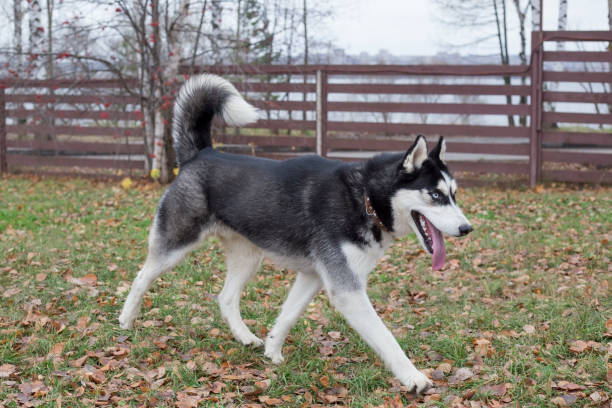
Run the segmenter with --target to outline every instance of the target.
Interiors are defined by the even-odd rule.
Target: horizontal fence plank
[[[543,122],[550,123],[578,123],[601,124],[612,124],[612,114],[600,114],[578,113],[547,112],[543,112],[542,118]]]
[[[307,84],[279,82],[260,83],[250,82],[233,82],[234,86],[241,92],[295,92],[304,93],[302,92],[313,93],[316,91],[316,85],[312,83]]]
[[[608,171],[598,171],[594,170],[588,171],[560,170],[543,170],[542,175],[545,180],[557,181],[600,184],[601,183],[612,183],[612,172]]]
[[[268,110],[305,110],[314,111],[316,108],[316,102],[288,101],[262,100],[249,100],[249,103],[261,109]]]
[[[559,143],[585,145],[595,145],[612,146],[612,133],[598,133],[576,132],[550,131],[542,131],[542,139],[544,143]]]
[[[133,112],[125,112],[105,110],[53,110],[31,109],[7,109],[6,112],[7,117],[21,118],[32,117],[63,119],[83,119],[106,120],[139,120],[143,117],[139,113]]]
[[[261,74],[278,75],[294,74],[303,75],[314,75],[319,68],[320,70],[320,65],[288,65],[276,64],[274,65],[208,65],[192,67],[184,66],[179,66],[179,74],[200,73],[211,73],[221,75],[263,75]]]
[[[487,173],[508,174],[528,174],[528,163],[513,163],[493,161],[489,162],[485,161],[449,161],[449,166],[454,173],[459,172]]]
[[[601,103],[612,104],[612,93],[603,93],[575,92],[543,92],[543,101],[548,102],[562,102],[595,103]]]
[[[543,71],[543,80],[546,81],[571,82],[609,82],[611,73],[601,72],[569,72]]]
[[[300,137],[269,135],[263,136],[237,135],[225,134],[220,135],[214,135],[215,143],[247,145],[252,144],[255,146],[275,146],[298,147],[308,147],[314,149],[316,141],[314,137]]]
[[[330,75],[336,74],[347,75],[361,75],[365,74],[374,75],[408,75],[431,76],[447,75],[450,76],[498,76],[502,75],[513,76],[526,76],[529,72],[529,66],[516,65],[432,65],[424,64],[426,65],[324,65],[321,69],[326,71]]]
[[[473,104],[467,103],[463,104],[445,103],[411,103],[367,102],[328,102],[328,111],[357,112],[374,112],[397,113],[404,113],[408,112],[415,113],[465,114],[526,115],[530,114],[530,106],[526,105],[484,104]]]
[[[542,33],[543,41],[612,41],[612,31],[589,31],[585,30],[583,31],[543,31]]]
[[[260,120],[255,123],[243,126],[243,128],[274,129],[285,129],[308,130],[314,130],[316,126],[316,121],[289,120]]]
[[[612,53],[608,52],[571,51],[544,51],[543,57],[545,62],[550,61],[577,62],[607,62],[612,63]]]
[[[8,164],[12,166],[31,166],[76,167],[99,168],[130,169],[144,169],[144,160],[123,160],[103,159],[61,156],[43,156],[12,154],[7,154]]]
[[[607,165],[612,166],[612,154],[608,153],[574,152],[576,151],[568,152],[543,149],[542,154],[542,160],[545,162],[554,162],[577,163],[599,165]]]
[[[15,148],[41,150],[64,151],[80,152],[101,153],[128,154],[145,154],[144,144],[107,143],[93,143],[87,142],[65,141],[19,140],[7,140],[7,148]]]
[[[453,173],[461,172],[476,173],[499,174],[511,174],[528,175],[528,166],[527,162],[523,163],[514,163],[494,161],[449,161],[449,167],[452,169]],[[340,154],[335,154],[334,159],[352,162],[359,161],[363,160],[351,156],[344,157]]]
[[[402,75],[437,76],[441,75],[460,76],[527,76],[529,72],[529,66],[517,65],[394,65],[374,65],[333,64],[335,65],[252,65],[248,66],[236,65],[212,65],[195,67],[194,73],[207,72],[218,74],[228,74],[251,75],[264,74],[275,75],[298,74],[314,74],[319,70],[325,71],[331,75]],[[189,67],[179,67],[179,73],[186,74],[190,71]]]
[[[529,137],[530,129],[526,127],[486,126],[460,125],[424,124],[390,123],[362,122],[350,122],[328,121],[328,130],[332,131],[345,132],[394,133],[401,135],[407,135],[421,133],[428,135],[434,135],[438,134],[445,135],[470,136],[497,137]]]
[[[411,146],[413,141],[386,139],[376,139],[362,138],[358,139],[342,138],[328,138],[328,148],[333,149],[387,151],[402,151]],[[447,152],[462,153],[526,155],[529,153],[529,144],[475,143],[450,142],[447,138]],[[437,142],[429,142],[427,148],[433,148]]]
[[[130,136],[139,137],[144,136],[144,129],[141,127],[133,127],[129,128],[93,126],[55,126],[51,128],[49,126],[37,125],[7,125],[7,132],[13,134],[29,134],[34,133],[58,135],[98,136],[104,136],[121,137]]]
[[[54,89],[65,88],[123,88],[124,85],[135,89],[138,87],[139,83],[138,79],[129,78],[124,81],[113,79],[72,79],[68,80],[64,79],[42,80],[21,79],[7,78],[0,78],[0,86],[4,87],[19,88],[50,88]]]
[[[451,84],[447,85],[443,84],[359,84],[355,83],[347,84],[338,84],[330,83],[328,86],[328,93],[389,94],[440,94],[463,95],[509,95],[530,96],[530,86],[514,85],[461,85]]]
[[[60,95],[18,94],[6,94],[5,98],[7,102],[28,103],[56,103],[75,104],[79,103],[88,104],[103,104],[107,103],[116,104],[140,104],[140,98],[132,96],[110,95]]]

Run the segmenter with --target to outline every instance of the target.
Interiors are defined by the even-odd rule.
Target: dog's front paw
[[[269,358],[272,362],[272,363],[276,365],[281,364],[284,360],[284,359],[280,350],[274,350],[266,349],[264,353],[265,357]]]
[[[243,336],[238,339],[244,346],[251,345],[257,347],[263,346],[264,343],[263,340],[258,337],[254,335],[249,333],[250,335]]]
[[[122,313],[118,318],[120,326],[121,329],[126,330],[132,329],[135,318],[131,318],[127,316]]]
[[[427,390],[429,388],[433,386],[432,382],[429,378],[419,371],[415,369],[415,371],[404,377],[399,380],[407,387],[409,392],[414,392],[420,394]]]

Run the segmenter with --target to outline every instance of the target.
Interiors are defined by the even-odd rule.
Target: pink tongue
[[[445,245],[443,237],[441,232],[425,217],[424,216],[428,228],[428,232],[432,238],[433,244],[433,257],[432,266],[433,270],[437,270],[441,269],[444,264],[445,260]]]

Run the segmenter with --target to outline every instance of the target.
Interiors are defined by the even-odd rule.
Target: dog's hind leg
[[[225,251],[227,272],[226,278],[223,289],[218,296],[218,301],[222,315],[229,327],[234,337],[244,345],[252,344],[258,346],[262,345],[263,341],[252,333],[243,321],[240,312],[240,300],[241,294],[246,284],[253,276],[257,271],[263,258],[263,254],[261,250],[244,238],[236,234],[229,236],[222,236],[221,240]]]
[[[312,272],[306,273],[299,273],[293,285],[287,298],[283,304],[282,309],[272,329],[267,336],[265,346],[265,356],[271,359],[274,364],[279,364],[283,361],[282,350],[282,346],[287,335],[314,296],[322,288],[322,282],[313,270]]]
[[[151,230],[149,241],[149,248],[146,260],[142,268],[137,275],[132,285],[119,317],[119,321],[121,329],[128,329],[132,328],[134,320],[138,317],[143,297],[155,279],[176,265],[201,242],[201,239],[194,239],[192,243],[185,244],[173,249],[168,249],[167,243],[168,239],[159,231],[157,223],[154,223]]]

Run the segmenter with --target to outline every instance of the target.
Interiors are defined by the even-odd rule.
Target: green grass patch
[[[461,204],[476,229],[466,239],[447,238],[447,265],[440,271],[431,271],[431,259],[425,255],[413,236],[397,241],[370,276],[368,289],[375,307],[416,365],[435,379],[436,387],[429,395],[417,397],[407,393],[360,338],[331,307],[323,292],[315,298],[290,334],[284,348],[285,362],[276,367],[263,357],[263,350],[243,346],[233,339],[218,310],[215,299],[224,281],[223,250],[214,238],[155,283],[143,302],[142,314],[132,331],[119,330],[117,318],[128,289],[146,254],[147,234],[162,188],[154,184],[139,184],[127,191],[113,183],[76,179],[42,179],[12,176],[0,179],[3,200],[0,206],[0,399],[5,405],[74,406],[112,405],[197,406],[294,406],[314,404],[363,407],[399,404],[418,406],[449,406],[454,403],[543,407],[554,406],[559,397],[574,401],[571,406],[599,406],[611,397],[609,364],[612,306],[610,291],[612,188],[547,185],[542,190],[478,188],[461,191]],[[273,322],[296,274],[266,263],[244,292],[240,310],[254,333],[263,337]],[[469,368],[473,376],[460,382],[453,378],[459,368]]]

